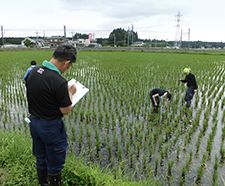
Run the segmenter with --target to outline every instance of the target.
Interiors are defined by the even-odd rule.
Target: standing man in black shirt
[[[168,103],[171,99],[172,95],[169,93],[170,92],[159,88],[154,88],[156,89],[152,89],[150,92],[150,98],[152,103],[153,109],[153,110],[156,114],[158,111],[159,106],[160,102],[160,98],[164,98],[165,100],[164,102],[166,108],[168,104]]]
[[[198,87],[195,76],[191,73],[191,69],[189,68],[184,68],[183,73],[186,75],[184,80],[180,80],[182,83],[186,83],[188,88],[187,88],[185,96],[185,99],[187,108],[189,108],[191,104],[191,101],[194,95],[195,91],[197,91]]]
[[[36,158],[36,162],[39,184],[43,186],[48,186],[48,181],[47,177],[49,177],[49,182],[51,186],[56,186],[60,185],[61,179],[61,171],[63,168],[65,162],[67,143],[66,133],[63,120],[62,119],[63,115],[68,114],[72,109],[71,96],[76,93],[76,88],[73,86],[68,87],[68,83],[61,75],[71,67],[76,60],[76,50],[73,46],[67,45],[57,46],[50,61],[45,60],[40,67],[35,67],[30,73],[26,82],[28,106],[30,117],[30,129],[33,145],[33,153]]]

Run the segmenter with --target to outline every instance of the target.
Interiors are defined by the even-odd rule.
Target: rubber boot
[[[49,175],[50,186],[60,186],[61,184],[61,173],[60,173],[56,175]]]
[[[43,186],[48,186],[47,175],[47,170],[43,170],[37,169],[38,179],[40,185]]]
[[[191,105],[191,100],[187,100],[186,102],[186,106],[188,109]]]
[[[158,107],[154,107],[153,110],[154,113],[158,113],[159,112]]]

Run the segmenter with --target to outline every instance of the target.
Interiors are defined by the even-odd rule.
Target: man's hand
[[[75,83],[76,85],[76,80],[74,79],[70,79],[72,80],[68,81],[68,91],[70,96],[73,96],[76,92],[76,88]]]
[[[76,93],[76,89],[75,85],[70,85],[72,86],[68,86],[68,90],[69,94],[74,95]]]
[[[183,79],[179,79],[178,81],[183,83]]]
[[[75,85],[74,84],[69,86],[68,85],[68,90],[70,99],[72,102],[72,98],[73,96],[76,92],[77,91]]]

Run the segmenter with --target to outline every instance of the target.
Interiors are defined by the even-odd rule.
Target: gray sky
[[[131,25],[135,26],[133,31],[138,32],[139,39],[157,39],[174,40],[176,37],[176,14],[180,11],[182,16],[180,23],[183,33],[183,40],[188,40],[188,28],[192,30],[190,36],[191,40],[214,41],[221,41],[225,42],[225,26],[224,22],[225,14],[225,0],[37,0],[0,0],[1,9],[0,12],[0,25],[4,25],[4,34],[6,37],[15,36],[41,36],[45,33],[46,36],[57,35],[63,35],[63,25],[67,26],[67,36],[71,36],[74,33],[94,33],[96,38],[103,37],[108,37],[111,31],[115,28],[131,29]]]

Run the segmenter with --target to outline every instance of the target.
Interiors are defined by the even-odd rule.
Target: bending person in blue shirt
[[[25,82],[27,78],[31,71],[36,65],[37,64],[36,61],[32,60],[30,63],[31,65],[27,70],[23,78],[24,83]]]

